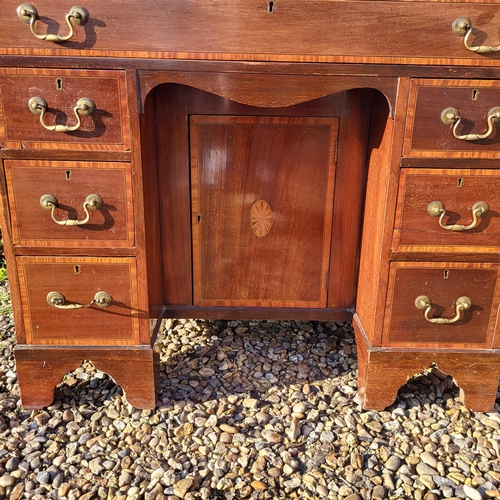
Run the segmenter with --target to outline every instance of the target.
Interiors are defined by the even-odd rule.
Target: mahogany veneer
[[[392,0],[231,1],[107,2],[87,0],[88,21],[67,41],[50,41],[70,31],[63,19],[71,7],[61,0],[39,0],[33,30],[49,39],[36,38],[17,13],[19,3],[7,0],[0,4],[0,95],[1,223],[12,294],[18,343],[15,353],[23,406],[30,408],[48,405],[62,376],[88,358],[122,385],[130,402],[141,409],[154,406],[158,368],[157,337],[162,316],[208,318],[353,319],[358,351],[359,392],[366,408],[382,409],[393,402],[399,388],[411,376],[434,363],[458,382],[463,401],[474,410],[490,411],[494,406],[500,371],[500,341],[498,319],[500,123],[487,114],[499,106],[500,52],[485,53],[496,44],[500,6],[496,1]],[[468,17],[469,49],[451,27],[458,17]],[[443,123],[442,110],[453,107],[460,116],[460,124]],[[35,96],[46,102],[42,117],[27,106]],[[41,207],[41,196],[50,194],[58,201],[52,212]],[[103,201],[86,215],[85,198],[92,193]],[[75,108],[83,97],[96,104],[90,116],[88,104]],[[477,202],[488,206],[477,213]]]

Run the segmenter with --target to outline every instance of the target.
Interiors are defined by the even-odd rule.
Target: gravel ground
[[[184,499],[381,499],[500,498],[500,416],[498,411],[488,414],[470,412],[458,402],[458,391],[450,378],[434,369],[419,375],[402,388],[393,406],[382,412],[362,410],[356,395],[356,349],[351,325],[336,322],[218,321],[166,320],[161,361],[161,405],[153,411],[134,410],[127,402],[119,386],[88,362],[67,376],[56,391],[55,403],[45,410],[25,411],[20,404],[13,354],[15,331],[8,311],[0,320],[0,498],[19,499]]]

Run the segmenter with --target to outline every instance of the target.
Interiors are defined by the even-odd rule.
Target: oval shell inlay
[[[262,237],[266,236],[269,232],[273,223],[273,216],[272,211],[270,205],[266,201],[262,200],[258,200],[252,205],[250,217],[251,223],[252,228],[257,237]]]

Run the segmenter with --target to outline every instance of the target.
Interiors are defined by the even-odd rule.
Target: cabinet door
[[[328,272],[332,226],[335,165],[335,148],[339,121],[334,118],[232,116],[192,116],[190,122],[190,143],[192,174],[192,200],[194,303],[199,306],[312,307],[326,307]]]

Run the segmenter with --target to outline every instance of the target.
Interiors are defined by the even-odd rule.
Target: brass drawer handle
[[[83,220],[75,220],[69,219],[60,221],[55,218],[55,210],[58,206],[58,201],[53,195],[49,194],[41,195],[40,204],[43,209],[51,211],[52,220],[59,225],[72,226],[77,226],[87,224],[90,219],[89,209],[93,211],[100,210],[103,204],[102,198],[95,194],[91,194],[86,197],[83,204],[83,208],[86,214],[86,218]]]
[[[88,304],[77,304],[73,303],[69,304],[66,304],[66,299],[62,293],[55,291],[48,293],[46,299],[48,304],[53,307],[60,309],[74,309],[89,308],[95,304],[100,307],[103,308],[109,307],[112,303],[113,300],[111,295],[109,293],[102,291],[96,293],[92,301]]]
[[[489,46],[485,45],[475,46],[470,46],[468,42],[469,42],[469,38],[472,32],[472,24],[470,20],[464,17],[459,17],[453,22],[452,26],[452,30],[455,35],[462,37],[464,37],[464,46],[469,50],[481,54],[487,54],[495,52],[500,50],[500,45],[496,47]]]
[[[500,106],[495,106],[488,111],[487,116],[488,129],[486,133],[482,134],[473,134],[457,135],[457,128],[462,120],[459,111],[453,107],[448,107],[443,110],[441,114],[441,121],[447,125],[453,125],[452,131],[455,138],[467,141],[473,141],[485,139],[492,135],[495,123],[500,120]]]
[[[431,323],[442,324],[450,324],[454,323],[458,321],[462,318],[462,311],[468,310],[472,306],[472,302],[470,298],[466,296],[459,297],[455,302],[455,308],[456,312],[455,317],[450,319],[444,318],[430,318],[429,314],[432,307],[430,298],[424,295],[420,295],[415,300],[415,304],[416,308],[421,310],[425,310],[424,314],[424,318]]]
[[[427,208],[427,213],[433,217],[439,217],[439,225],[444,229],[452,231],[466,231],[474,228],[479,225],[479,218],[486,214],[489,210],[489,206],[486,202],[480,201],[475,203],[472,207],[472,215],[473,219],[470,225],[466,225],[455,224],[451,225],[445,225],[443,220],[446,215],[445,205],[439,201],[432,201]]]
[[[21,4],[17,9],[18,16],[24,23],[29,23],[32,34],[39,39],[57,43],[70,40],[74,34],[74,28],[73,24],[79,26],[83,26],[88,22],[89,14],[85,8],[78,6],[74,6],[65,17],[69,30],[68,35],[63,36],[52,34],[38,35],[35,30],[35,25],[38,15],[36,8],[33,5],[25,3],[27,4]]]
[[[43,98],[37,97],[33,97],[29,100],[28,104],[30,111],[35,114],[40,116],[40,122],[44,128],[50,131],[61,132],[72,132],[78,129],[81,125],[81,116],[91,116],[95,110],[95,105],[93,101],[87,98],[80,98],[77,102],[73,110],[78,122],[74,126],[58,125],[47,125],[44,120],[48,107],[47,103]]]

